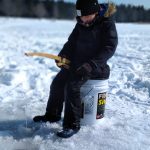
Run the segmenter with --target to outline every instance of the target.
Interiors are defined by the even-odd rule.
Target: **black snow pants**
[[[82,109],[81,106],[80,89],[83,84],[87,81],[87,78],[82,79],[84,78],[79,77],[75,74],[65,69],[61,69],[61,71],[57,74],[52,83],[50,89],[50,93],[47,105],[46,112],[47,113],[54,118],[57,117],[55,118],[61,117],[61,115],[63,108],[63,102],[65,102],[65,109],[64,114],[63,127],[66,128],[76,128],[80,127],[81,109]]]

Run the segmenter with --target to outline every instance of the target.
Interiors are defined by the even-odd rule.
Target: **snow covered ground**
[[[74,26],[75,22],[71,21],[43,20],[0,18],[0,149],[3,150],[82,150],[150,150],[150,65],[150,25],[134,24],[117,24],[117,26],[119,37],[119,43],[116,54],[109,62],[112,71],[109,83],[110,87],[109,89],[105,117],[99,124],[92,126],[86,126],[82,127],[79,133],[69,139],[59,139],[55,134],[61,127],[61,123],[49,124],[35,124],[31,121],[33,116],[39,114],[44,114],[49,92],[49,87],[52,80],[59,70],[56,66],[53,60],[37,57],[33,58],[24,56],[24,52],[30,51],[41,52],[46,52],[54,54],[58,54],[72,29]]]

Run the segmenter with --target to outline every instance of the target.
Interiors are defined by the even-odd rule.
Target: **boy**
[[[64,57],[71,61],[70,68],[66,70],[65,66],[57,64],[61,69],[61,70],[54,79],[51,85],[50,95],[48,101],[45,115],[41,116],[37,116],[32,119],[36,122],[44,122],[48,121],[51,123],[56,122],[60,120],[63,107],[63,103],[65,100],[65,107],[63,125],[63,129],[56,134],[60,137],[65,138],[70,137],[76,133],[80,130],[81,105],[80,88],[88,79],[92,80],[99,80],[108,79],[110,74],[110,70],[107,64],[108,59],[113,56],[117,46],[118,40],[117,33],[114,21],[109,17],[116,11],[112,5],[99,5],[97,0],[77,0],[76,4],[77,14],[77,23],[73,31],[69,37],[62,50],[60,51],[59,56]]]

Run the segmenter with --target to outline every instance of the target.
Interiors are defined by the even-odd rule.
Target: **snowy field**
[[[68,139],[60,139],[55,134],[61,127],[61,122],[52,124],[34,124],[32,121],[32,117],[38,114],[44,114],[49,92],[49,87],[52,80],[59,70],[56,66],[53,60],[37,57],[33,58],[24,56],[24,52],[30,51],[41,52],[46,52],[54,54],[58,54],[72,29],[76,23],[72,21],[42,20],[24,19],[17,19],[1,18],[0,21],[0,150],[150,150],[150,25],[146,24],[117,24],[117,26],[119,37],[119,44],[115,55],[109,62],[111,69],[111,76],[109,82],[109,96],[107,100],[105,118],[102,119],[99,124],[92,126],[86,126],[82,127],[79,133]]]

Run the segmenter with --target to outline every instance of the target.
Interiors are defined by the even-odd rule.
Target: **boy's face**
[[[81,16],[80,18],[83,22],[84,23],[88,23],[93,22],[91,21],[95,18],[96,14],[92,14],[92,15],[85,16]]]

